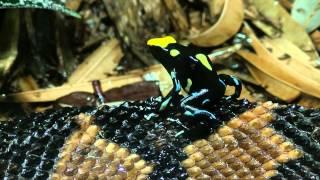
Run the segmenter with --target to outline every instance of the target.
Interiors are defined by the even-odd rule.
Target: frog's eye
[[[170,55],[173,57],[175,57],[179,55],[180,53],[177,49],[174,49],[170,50]]]
[[[201,64],[205,66],[205,67],[211,71],[212,71],[212,68],[210,64],[206,55],[202,54],[196,54],[195,58],[196,56],[196,60],[197,58],[201,63]]]

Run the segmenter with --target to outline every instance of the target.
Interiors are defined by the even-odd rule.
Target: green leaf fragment
[[[55,0],[0,0],[0,9],[15,8],[33,8],[44,9],[48,9],[56,11],[59,11],[66,14],[77,18],[81,18],[81,17],[78,13],[71,10],[70,10],[64,6],[62,2]]]

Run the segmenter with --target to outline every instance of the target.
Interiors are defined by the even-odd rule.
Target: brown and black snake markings
[[[156,97],[145,101],[127,102],[113,109],[107,106],[96,108],[66,108],[34,114],[0,123],[0,175],[2,179],[50,179],[92,178],[109,179],[137,179],[149,177],[151,179],[185,179],[189,177],[193,179],[223,179],[227,178],[242,179],[318,179],[320,170],[319,145],[319,127],[320,111],[315,109],[306,109],[296,105],[284,106],[268,103],[257,105],[244,100],[225,98],[219,100],[208,110],[213,111],[222,124],[217,128],[212,127],[208,121],[181,121],[181,126],[174,121],[185,117],[176,110],[170,110],[166,117],[158,115],[158,108],[162,101]],[[180,134],[186,128],[192,132]],[[203,132],[195,131],[202,128]]]

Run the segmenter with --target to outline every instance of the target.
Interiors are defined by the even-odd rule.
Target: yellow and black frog
[[[213,102],[225,95],[226,87],[227,85],[235,87],[235,92],[231,97],[236,99],[240,95],[242,86],[240,81],[235,77],[223,74],[217,74],[215,67],[206,55],[191,48],[177,43],[175,39],[170,36],[165,36],[167,37],[154,38],[147,41],[147,44],[152,54],[165,68],[171,76],[173,83],[173,88],[169,94],[164,99],[161,104],[160,111],[165,110],[171,103],[174,105],[179,105],[184,110],[184,114],[191,117],[205,116],[215,123],[216,121],[215,115],[203,108]],[[182,89],[189,94],[182,98],[179,94]]]

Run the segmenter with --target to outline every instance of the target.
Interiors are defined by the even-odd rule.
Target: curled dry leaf
[[[262,38],[264,39],[261,39],[262,44],[269,50],[270,54],[271,54],[278,59],[278,60],[283,66],[287,66],[293,69],[297,72],[319,83],[320,83],[320,70],[315,68],[309,64],[308,63],[309,59],[311,58],[289,41],[283,38],[272,39],[266,38]]]
[[[320,83],[312,79],[304,74],[305,73],[298,72],[294,69],[288,66],[286,66],[269,52],[257,38],[254,33],[246,23],[243,31],[252,39],[252,45],[257,54],[255,54],[245,50],[241,50],[237,53],[245,58],[248,62],[273,78],[278,80],[307,94],[320,98]]]
[[[293,20],[289,13],[277,2],[273,0],[245,0],[247,8],[245,9],[250,9],[256,16],[252,21],[254,24],[269,36],[273,38],[282,37],[292,42],[306,53],[311,57],[309,63],[315,66],[318,64],[318,59],[319,57],[311,40],[309,36],[306,32],[303,27],[300,26],[297,22]]]
[[[282,100],[287,102],[291,102],[301,95],[300,91],[285,84],[277,80],[266,74],[257,68],[249,64],[247,64],[247,67],[252,75],[255,79],[266,91]]]
[[[226,0],[220,17],[216,23],[203,32],[197,35],[193,35],[190,37],[190,41],[198,46],[207,47],[218,45],[224,42],[232,37],[238,31],[242,24],[244,15],[244,10],[242,0]]]
[[[209,7],[210,12],[211,16],[212,17],[219,16],[222,12],[224,6],[225,0],[208,0],[206,1]]]
[[[109,74],[114,74],[114,70],[120,61],[123,56],[123,53],[119,44],[118,40],[114,39],[113,39],[108,42],[104,44],[103,44],[88,57],[85,59],[83,63],[79,65],[77,69],[72,73],[68,80],[68,83],[74,84],[82,82],[87,82],[99,79],[104,79]]]

